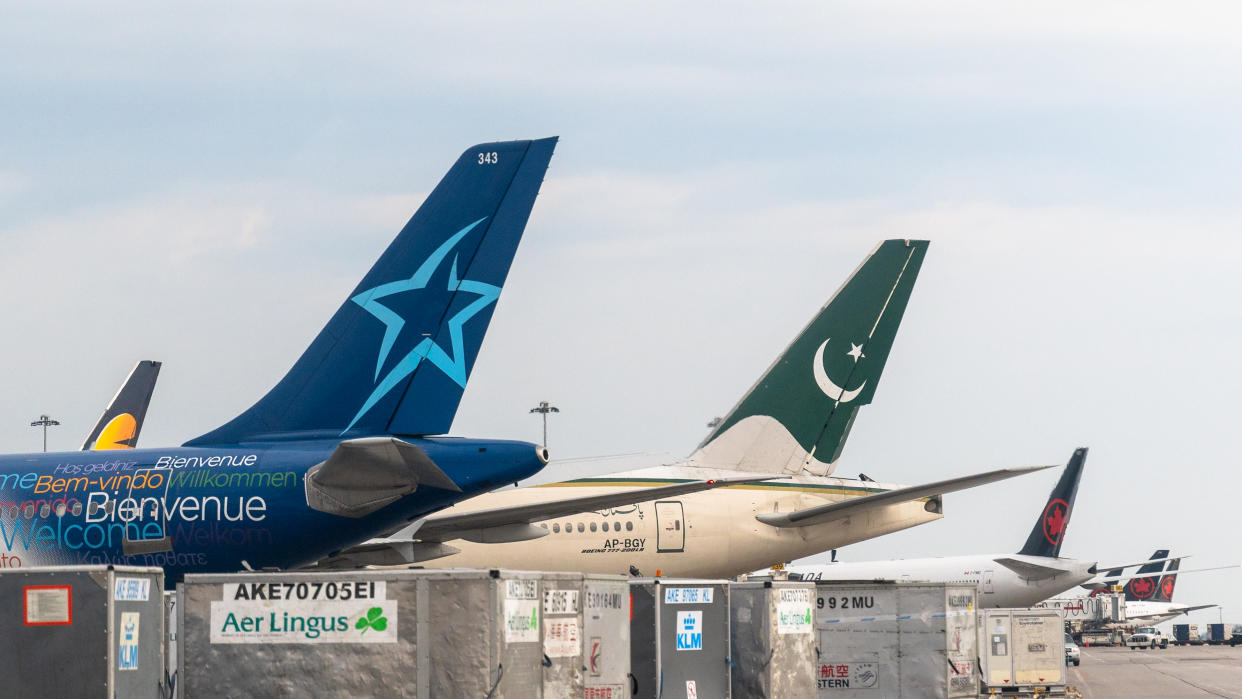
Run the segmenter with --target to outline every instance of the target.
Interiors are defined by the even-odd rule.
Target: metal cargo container
[[[979,682],[975,670],[978,591],[975,585],[918,583],[862,584],[818,582],[815,619],[820,654],[816,668],[819,697],[847,697],[851,699],[915,697],[975,697]]]
[[[405,571],[419,580],[422,603],[417,618],[428,622],[419,628],[429,647],[419,674],[420,697],[488,697],[492,699],[537,698],[541,696],[544,662],[540,617],[541,573],[505,570],[447,570]]]
[[[636,699],[693,699],[697,697],[727,699],[730,695],[729,647],[730,643],[729,584],[721,580],[684,580],[642,579],[629,582],[632,601],[631,638],[632,691]]]
[[[629,699],[628,687],[631,667],[629,584],[623,576],[587,575],[584,580],[583,607],[583,629],[582,640],[584,644],[585,690],[579,696],[588,699]]]
[[[813,699],[816,695],[816,652],[813,613],[814,583],[761,581],[733,583],[729,592],[731,616],[730,621],[733,696],[751,699]]]
[[[539,574],[510,571],[443,570],[385,570],[302,573],[250,573],[226,575],[188,575],[179,587],[179,681],[183,696],[329,695],[433,697],[477,696],[539,698],[541,686],[540,587]]]
[[[1211,645],[1219,645],[1233,642],[1234,636],[1238,635],[1238,626],[1222,623],[1207,623],[1205,633],[1200,636],[1201,640]]]
[[[0,633],[5,639],[8,651],[0,656],[0,675],[4,676],[5,696],[82,697],[164,697],[164,671],[163,570],[155,567],[69,566],[28,569],[11,569],[0,572],[0,604],[8,610],[0,616]]]
[[[629,668],[629,586],[624,576],[550,572],[542,574],[542,632],[544,661],[542,691],[544,699],[563,699],[588,697],[592,699],[626,699]]]
[[[983,690],[1012,688],[1057,687],[1065,684],[1064,620],[1059,609],[986,609],[979,616],[980,660]]]
[[[1180,645],[1193,644],[1200,644],[1200,639],[1197,624],[1176,624],[1172,626],[1175,643]]]

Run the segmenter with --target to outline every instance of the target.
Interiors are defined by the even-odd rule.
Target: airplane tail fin
[[[289,438],[356,438],[369,436],[443,434],[449,430],[557,140],[549,139],[480,144],[464,152],[286,375],[256,404],[226,424],[189,442],[187,446]]]
[[[1173,560],[1168,562],[1166,569],[1166,575],[1162,576],[1159,580],[1154,600],[1162,602],[1172,602],[1177,575],[1176,572],[1179,569],[1180,560]]]
[[[1157,581],[1155,577],[1132,577],[1125,586],[1126,601],[1149,601],[1154,599],[1156,593]],[[1164,559],[1168,559],[1169,551],[1161,549],[1155,551],[1151,557],[1152,560],[1159,560],[1159,562],[1146,564],[1135,571],[1139,575],[1150,573],[1158,573],[1164,569],[1166,563]]]
[[[1048,557],[1058,557],[1070,519],[1088,448],[1078,448],[1074,452],[1061,477],[1052,491],[1039,518],[1019,553],[1025,555]]]
[[[728,414],[714,428],[692,456],[692,462],[702,466],[752,472],[828,475],[835,467],[858,409],[872,399],[928,246],[928,241],[888,240],[878,246]]]
[[[80,450],[111,450],[135,448],[155,386],[162,362],[147,360],[138,362],[101,416],[82,446]]]

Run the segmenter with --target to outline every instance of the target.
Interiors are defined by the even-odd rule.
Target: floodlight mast
[[[545,400],[540,402],[538,406],[528,411],[533,414],[538,413],[542,415],[543,427],[543,439],[542,444],[545,448],[548,444],[547,433],[547,417],[549,413],[560,413],[559,409],[549,403],[551,402]]]
[[[48,414],[40,415],[39,419],[31,422],[31,426],[43,428],[43,452],[47,453],[47,429],[51,426],[60,426],[59,422],[50,418]]]

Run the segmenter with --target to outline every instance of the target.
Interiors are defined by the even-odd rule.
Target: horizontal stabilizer
[[[1206,604],[1204,605],[1199,605],[1171,608],[1164,609],[1147,614],[1138,615],[1132,614],[1131,615],[1127,609],[1126,622],[1136,622],[1151,619],[1167,619],[1171,613],[1180,614],[1187,614],[1194,611],[1218,607],[1218,604]]]
[[[1142,561],[1124,564],[1106,565],[1097,565],[1097,570],[1116,571],[1122,571],[1127,568],[1145,565],[1152,563],[1166,563],[1172,561],[1179,561],[1192,556],[1189,555],[1183,556],[1152,559]],[[1162,573],[1158,571],[1152,575],[1158,575]],[[1115,575],[1110,577],[1117,577]]]
[[[1175,570],[1176,574],[1182,574],[1231,569],[1238,569],[1242,567],[1236,563],[1231,565],[1210,567],[1205,568],[1181,570]],[[1156,571],[1147,573],[1137,574],[1129,577],[1130,581],[1137,578],[1151,578],[1160,577],[1168,574],[1168,571]],[[1097,586],[1103,582],[1101,581],[1084,583],[1083,586],[1089,588]]]
[[[424,486],[460,492],[460,488],[419,448],[399,439],[388,437],[374,437],[342,441],[327,460],[309,469],[305,477],[306,503],[312,508],[323,512],[354,518],[365,516]]]
[[[820,524],[853,516],[870,510],[900,503],[962,490],[1050,468],[1057,465],[1009,468],[955,478],[868,495],[788,513],[768,513],[757,515],[756,519],[765,524],[780,528],[796,527]]]
[[[725,486],[773,480],[773,476],[750,476],[743,477],[697,481],[600,494],[457,514],[444,514],[427,518],[413,535],[421,541],[445,541],[457,538],[468,538],[465,533],[517,524],[529,524],[537,521],[597,510],[625,506],[637,503],[695,493]],[[392,538],[402,538],[400,532]]]
[[[1008,557],[995,558],[995,562],[1013,571],[1021,578],[1027,580],[1042,580],[1052,578],[1058,575],[1067,573],[1069,571],[1051,566],[1047,566]]]

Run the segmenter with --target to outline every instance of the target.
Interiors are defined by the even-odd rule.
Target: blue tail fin
[[[1061,477],[1051,493],[1040,516],[1019,554],[1048,557],[1058,557],[1072,512],[1083,467],[1088,450],[1084,447],[1076,449],[1066,466]]]
[[[187,446],[288,438],[348,438],[386,434],[409,435],[442,434],[448,432],[557,141],[553,139],[482,144],[465,151],[285,377],[253,406],[226,424],[189,442]]]
[[[1157,591],[1157,577],[1134,577],[1129,580],[1125,587],[1126,601],[1145,601],[1154,599]],[[1137,570],[1138,575],[1158,573],[1165,569],[1166,563],[1165,559],[1169,556],[1169,550],[1159,549],[1154,552],[1150,559],[1160,562],[1146,564]]]

